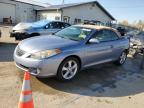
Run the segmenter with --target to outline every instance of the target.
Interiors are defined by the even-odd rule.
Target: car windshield
[[[92,29],[86,28],[75,26],[71,26],[69,27],[64,29],[56,33],[55,35],[60,37],[73,40],[78,41],[84,40],[87,36],[91,33]]]

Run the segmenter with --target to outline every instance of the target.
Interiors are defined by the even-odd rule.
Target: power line
[[[116,7],[106,7],[109,8],[144,8],[144,6],[140,5],[142,6],[128,6]]]

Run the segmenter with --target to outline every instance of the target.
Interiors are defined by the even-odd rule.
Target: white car
[[[39,21],[31,23],[20,23],[15,26],[10,33],[10,37],[15,37],[16,40],[21,40],[35,36],[43,35],[47,35],[52,34],[59,31],[60,30],[70,26],[70,24],[64,22],[56,21],[43,20]]]

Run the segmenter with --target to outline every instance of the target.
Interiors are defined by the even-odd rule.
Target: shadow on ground
[[[13,61],[13,53],[15,48],[17,44],[15,43],[4,43],[0,42],[0,62],[8,62]]]
[[[115,65],[111,63],[100,65],[81,71],[74,80],[67,82],[62,82],[58,81],[55,77],[51,78],[38,78],[32,77],[31,79],[32,87],[33,91],[40,92],[44,93],[45,94],[61,95],[61,92],[71,93],[74,94],[78,94],[88,96],[97,96],[92,94],[95,92],[102,93],[106,92],[105,91],[104,89],[105,87],[112,88],[114,91],[116,87],[117,89],[117,84],[115,84],[121,80],[126,79],[127,79],[128,76],[132,76],[134,74],[138,74],[139,76],[143,75],[143,70],[140,70],[139,67],[140,61],[139,59],[141,58],[134,58],[136,59],[129,58],[126,63],[126,64],[121,67]],[[140,88],[142,89],[136,88],[134,88],[134,89],[127,92],[115,93],[108,94],[106,97],[116,97],[125,96],[134,95],[138,93],[144,92],[144,86]],[[23,78],[23,74],[21,74],[20,77]]]

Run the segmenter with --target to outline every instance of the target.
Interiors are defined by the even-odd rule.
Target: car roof
[[[56,22],[67,23],[65,22],[55,20],[51,20],[43,19],[45,20],[40,20],[32,23],[37,23],[46,22],[44,23]],[[69,24],[68,22],[67,24]]]
[[[53,20],[50,22],[58,22],[62,23],[69,24],[69,23],[61,21]]]
[[[105,26],[101,26],[100,24],[100,26],[96,25],[85,24],[83,25],[73,25],[79,27],[80,27],[93,29],[97,30],[101,30],[105,29],[114,31],[116,33],[120,36],[120,34],[116,29],[109,27]]]
[[[116,29],[110,27],[104,26],[93,25],[87,24],[83,24],[85,25],[73,25],[75,26],[87,28],[99,30],[103,29],[116,30]]]

